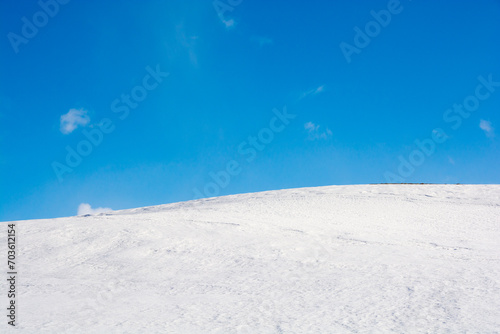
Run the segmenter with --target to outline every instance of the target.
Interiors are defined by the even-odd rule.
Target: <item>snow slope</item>
[[[18,333],[467,333],[500,333],[500,185],[357,185],[293,189],[230,196],[120,211],[93,216],[17,222],[19,257]],[[6,282],[1,280],[2,305],[6,305]],[[4,317],[0,332],[13,332]]]

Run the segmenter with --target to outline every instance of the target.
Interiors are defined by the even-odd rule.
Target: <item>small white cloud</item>
[[[448,160],[450,164],[455,165],[455,163],[454,159],[450,156],[448,156]]]
[[[261,36],[255,36],[255,35],[251,37],[251,40],[255,42],[260,46],[258,47],[262,47],[266,45],[271,45],[273,44],[273,40],[269,38]]]
[[[110,208],[103,208],[101,207],[93,209],[88,203],[81,203],[78,208],[77,215],[86,215],[88,214],[93,215],[112,211],[112,209]]]
[[[230,19],[228,20],[221,17],[221,20],[223,24],[224,24],[227,29],[229,29],[235,26],[235,22],[234,19]]]
[[[68,113],[61,115],[60,120],[60,131],[64,134],[69,134],[75,130],[79,126],[83,126],[87,125],[90,121],[90,117],[87,115],[87,111],[83,109],[70,109]]]
[[[326,128],[325,132],[320,130],[320,125],[317,125],[311,122],[308,122],[304,124],[305,131],[306,129],[308,133],[308,139],[311,140],[315,140],[322,139],[326,140],[328,137],[332,136],[332,133],[330,129]]]
[[[322,85],[318,87],[314,90],[313,94],[315,94],[322,93],[324,90],[324,85]]]
[[[325,88],[324,85],[321,85],[316,88],[308,90],[309,91],[304,92],[300,95],[299,100],[301,100],[307,97],[312,95],[316,95],[320,93],[324,92]]]
[[[494,129],[490,121],[482,120],[481,118],[479,125],[479,126],[485,133],[488,138],[492,138],[495,136]]]
[[[317,130],[319,127],[320,126],[316,126],[314,123],[310,122],[308,122],[304,124],[304,127],[306,130],[313,131]]]

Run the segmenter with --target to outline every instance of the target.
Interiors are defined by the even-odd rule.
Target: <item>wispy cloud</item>
[[[324,92],[326,86],[322,85],[315,88],[311,89],[302,93],[299,98],[299,100],[301,100],[307,97],[312,95],[316,95],[321,93]]]
[[[304,127],[308,134],[308,139],[311,140],[317,140],[322,139],[326,140],[328,137],[332,136],[332,134],[331,130],[327,128],[323,131],[324,130],[320,130],[320,125],[317,125],[311,122],[304,123]]]
[[[262,47],[266,45],[271,45],[273,44],[273,40],[267,37],[259,36],[254,35],[254,36],[251,37],[251,40],[259,45],[259,47]]]
[[[86,126],[90,122],[90,118],[87,114],[87,110],[81,109],[70,109],[68,113],[61,115],[60,120],[60,131],[64,134],[69,134],[75,130],[79,126]]]
[[[482,120],[481,118],[479,125],[479,126],[485,133],[488,138],[492,138],[495,136],[494,129],[490,121]]]
[[[88,214],[93,215],[112,211],[112,209],[110,208],[103,208],[101,207],[93,209],[90,204],[86,203],[81,203],[78,208],[77,215],[84,215]]]
[[[191,62],[194,66],[198,66],[198,59],[195,50],[195,46],[198,39],[198,36],[192,35],[187,35],[184,23],[181,23],[176,26],[177,39],[178,41],[181,45],[183,47],[187,50],[189,58]]]

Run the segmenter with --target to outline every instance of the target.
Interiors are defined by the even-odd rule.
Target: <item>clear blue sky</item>
[[[81,203],[115,210],[189,200],[193,198],[296,187],[387,182],[476,183],[500,183],[498,137],[500,129],[500,0],[466,1],[278,1],[222,0],[214,3],[210,1],[41,1],[1,1],[0,104],[0,221],[75,215]],[[73,155],[67,163],[68,148]],[[425,143],[420,149],[415,140]]]

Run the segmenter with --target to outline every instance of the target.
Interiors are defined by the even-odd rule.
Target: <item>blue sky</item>
[[[239,0],[201,1],[66,1],[1,1],[0,132],[0,221],[68,216],[104,208],[119,209],[155,205],[204,197],[296,187],[391,182],[474,183],[500,183],[498,133],[494,128],[500,128],[500,1],[457,2],[420,0],[276,2]]]

